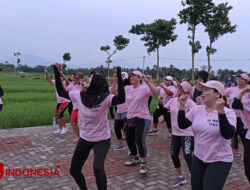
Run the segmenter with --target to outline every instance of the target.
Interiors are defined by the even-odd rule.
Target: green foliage
[[[141,39],[141,40],[145,42],[144,46],[148,47],[147,50],[149,56],[151,52],[153,52],[157,51],[157,78],[159,75],[159,49],[160,47],[164,47],[168,44],[175,41],[177,39],[177,35],[173,34],[176,27],[176,20],[173,18],[169,21],[162,19],[155,20],[154,22],[150,24],[146,24],[142,23],[141,24],[133,25],[129,31],[129,33],[135,34],[138,35],[143,35]]]
[[[125,38],[121,35],[117,35],[119,36],[115,36],[114,40],[113,40],[115,48],[115,49],[112,53],[108,51],[112,48],[108,45],[99,47],[101,51],[105,51],[108,55],[107,60],[106,58],[106,62],[108,65],[108,77],[110,76],[109,69],[110,63],[112,62],[111,57],[119,51],[124,50],[122,49],[126,48],[129,43],[129,39],[127,38]]]
[[[142,24],[133,25],[129,31],[129,33],[135,34],[138,35],[143,35],[142,39],[140,40],[147,42],[144,44],[147,48],[148,46],[147,51],[149,55],[151,52],[155,52],[160,46],[164,47],[168,44],[175,41],[177,39],[177,35],[173,34],[176,27],[176,20],[173,18],[169,21],[162,19],[155,20],[154,22],[150,24],[146,24],[142,23]]]

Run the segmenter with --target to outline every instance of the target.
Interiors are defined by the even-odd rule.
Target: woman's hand
[[[218,112],[224,112],[225,100],[224,102],[223,98],[221,98],[217,100],[216,103],[216,107]]]
[[[185,108],[185,104],[186,106],[187,100],[189,95],[187,94],[183,95],[179,97],[178,98],[179,106],[179,110],[184,110]]]

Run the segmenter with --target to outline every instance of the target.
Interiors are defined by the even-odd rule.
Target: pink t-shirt
[[[233,162],[233,155],[231,145],[231,139],[228,140],[222,137],[220,132],[219,125],[219,121],[218,112],[219,111],[215,110],[209,113],[205,109],[205,105],[199,105],[186,114],[186,118],[192,122],[192,127],[194,135],[194,152],[195,156],[204,162],[208,163],[220,161],[225,162]],[[230,124],[236,127],[236,117],[235,112],[231,109],[224,107],[225,113]]]
[[[0,98],[0,104],[3,104],[1,97]]]
[[[230,108],[232,108],[232,104],[234,100],[234,98],[238,96],[239,94],[243,89],[239,89],[238,87],[230,87],[225,90],[225,95],[227,98],[227,104],[228,104]],[[240,117],[240,110],[234,110],[236,114],[237,117]]]
[[[172,134],[176,136],[194,136],[193,133],[192,128],[190,127],[188,128],[183,130],[178,127],[178,119],[177,121],[178,116],[179,108],[178,98],[177,97],[169,100],[167,104],[163,106],[166,107],[169,111],[170,109],[171,122],[172,130]],[[186,114],[192,109],[197,106],[196,105],[191,99],[188,99],[186,104],[185,107],[185,112]]]
[[[117,105],[117,113],[123,113],[128,112],[128,103],[125,99],[125,103]],[[112,94],[112,87],[109,88],[111,89],[109,89]]]
[[[78,124],[80,132],[80,137],[86,140],[91,142],[95,142],[108,139],[112,137],[111,136],[108,119],[107,115],[108,109],[111,105],[112,99],[114,95],[111,94],[106,97],[100,104],[93,107],[94,108],[89,108],[82,104],[81,98],[80,95],[80,91],[71,91],[70,90],[69,95],[74,105],[75,102],[79,103],[78,104]]]
[[[129,119],[137,117],[151,120],[151,119],[148,107],[148,100],[149,96],[153,96],[152,95],[148,86],[143,84],[141,85],[140,85],[136,88],[135,89],[132,85],[128,86],[125,86],[126,101],[128,105],[128,111],[127,118]]]
[[[163,98],[163,105],[166,105],[169,100],[174,97],[176,97],[177,91],[177,90],[174,86],[170,85],[172,86],[167,86],[164,84],[163,86],[174,93],[173,94],[172,96],[167,95],[163,88],[162,88],[159,86],[156,87],[157,91],[160,92],[160,96],[164,97]]]
[[[82,89],[82,87],[79,83],[79,85],[71,83],[66,87],[67,92],[68,91],[81,91]],[[73,105],[73,108],[71,109],[75,110],[78,109],[78,104],[75,100],[73,104],[73,100],[71,100]]]
[[[67,99],[59,96],[57,92],[57,90],[55,90],[56,92],[57,103],[69,102],[71,101]],[[55,80],[51,80],[51,81],[55,86]]]
[[[244,128],[247,129],[246,139],[250,140],[250,92],[249,92],[245,94],[244,94],[242,98],[242,102],[241,100],[243,106],[243,110],[240,110],[240,113],[241,119],[244,125]]]

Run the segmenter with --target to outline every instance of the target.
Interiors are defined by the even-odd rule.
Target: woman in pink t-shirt
[[[131,153],[129,160],[125,162],[125,165],[128,166],[134,165],[140,163],[140,173],[145,175],[146,171],[146,165],[147,149],[145,141],[148,131],[150,127],[151,119],[148,107],[148,100],[149,96],[156,95],[157,91],[153,83],[152,78],[150,79],[145,78],[145,84],[141,82],[142,77],[142,73],[139,71],[134,71],[129,73],[130,77],[131,85],[125,87],[126,97],[126,101],[128,104],[127,125],[126,130],[126,139],[129,149]],[[141,162],[137,155],[137,146],[138,148],[139,154],[141,158]]]
[[[55,116],[58,122],[59,126],[59,128],[53,133],[57,134],[61,134],[61,135],[65,134],[68,130],[68,128],[66,126],[66,122],[64,117],[64,113],[66,109],[67,109],[70,102],[70,100],[64,98],[59,96],[57,92],[56,93],[57,104],[56,107],[55,112]],[[50,76],[49,75],[47,70],[44,71],[46,75],[46,80],[52,84],[55,85],[55,80],[52,80]],[[66,86],[65,81],[66,77],[65,76],[61,70],[60,77],[60,78],[63,82],[64,86]]]
[[[248,180],[250,184],[250,86],[248,86],[243,90],[242,90],[236,98],[235,98],[233,103],[232,106],[235,109],[239,109],[240,111],[240,116],[244,125],[247,130],[244,143],[244,163],[245,173],[248,179]],[[248,190],[250,189],[250,187],[249,186]]]
[[[232,165],[233,159],[233,155],[231,147],[231,139],[234,135],[236,123],[236,116],[233,110],[225,107],[225,103],[222,97],[225,91],[224,85],[218,81],[211,80],[205,83],[201,83],[203,89],[202,98],[203,96],[204,105],[199,105],[197,106],[186,114],[184,111],[188,96],[184,95],[180,97],[180,101],[178,117],[178,125],[182,130],[192,126],[194,137],[194,153],[191,170],[191,180],[192,190],[199,190],[203,189],[222,190]]]
[[[191,84],[185,81],[179,85],[178,90],[178,97],[170,99],[164,107],[170,112],[170,122],[172,130],[172,136],[170,150],[172,160],[177,172],[179,176],[174,180],[170,183],[174,187],[180,186],[178,185],[187,183],[185,178],[182,174],[181,165],[179,158],[179,153],[181,148],[182,148],[184,155],[184,157],[188,166],[189,170],[191,170],[192,155],[194,146],[194,141],[193,132],[191,128],[185,129],[183,130],[178,127],[178,123],[177,119],[179,108],[178,106],[179,102],[179,98],[183,95],[187,95],[187,97],[192,89],[192,88]],[[189,98],[188,97],[185,107],[185,113],[187,113],[196,106],[195,102]]]
[[[79,134],[78,119],[78,106],[76,102],[73,105],[71,101],[72,106],[72,110],[70,115],[70,119],[71,125],[77,137],[72,140],[74,143],[78,142],[80,138]],[[81,72],[77,72],[74,77],[74,82],[69,84],[65,89],[68,91],[81,91],[83,87],[82,84],[84,76],[83,75]]]
[[[56,84],[56,88],[59,95],[65,98],[72,100],[73,104],[76,103],[78,104],[78,123],[80,131],[80,139],[78,143],[74,152],[71,164],[70,173],[73,177],[78,185],[82,189],[87,189],[86,182],[84,177],[81,171],[84,164],[88,157],[92,148],[94,151],[94,162],[93,167],[96,179],[96,183],[98,188],[99,189],[107,190],[107,181],[104,166],[105,159],[107,155],[108,151],[110,147],[110,139],[111,137],[108,119],[107,116],[108,108],[115,105],[125,103],[125,94],[121,76],[121,68],[117,66],[118,88],[118,95],[116,96],[110,94],[107,82],[104,76],[97,73],[92,73],[86,82],[85,87],[86,91],[73,91],[69,92],[64,89],[61,82],[59,72],[61,65],[57,63],[54,68],[55,72]]]
[[[126,101],[124,102],[126,103],[117,106],[117,112],[115,116],[114,126],[116,137],[118,141],[118,146],[113,147],[113,150],[118,151],[126,149],[126,148],[123,143],[122,136],[122,131],[125,135],[125,129],[127,117],[128,105]],[[111,88],[112,94],[116,95],[117,93],[117,78],[116,73],[113,77],[112,86]],[[130,85],[131,85],[129,79],[128,73],[125,72],[121,72],[122,76],[124,87]]]
[[[164,82],[163,84],[158,81],[159,82],[159,86],[156,87],[157,91],[160,92],[160,97],[164,98],[163,99],[163,104],[159,104],[155,111],[154,110],[153,119],[153,128],[150,132],[149,130],[149,135],[157,135],[158,133],[158,129],[157,129],[159,121],[158,120],[161,115],[163,114],[165,122],[167,119],[166,112],[163,106],[172,98],[177,96],[176,95],[177,91],[173,84],[173,77],[169,75],[165,77],[164,78]],[[169,131],[169,135],[171,135],[171,129],[169,125],[167,125]]]
[[[242,75],[237,75],[238,82],[238,86],[234,87],[228,87],[225,91],[225,95],[227,98],[227,102],[230,108],[232,108],[232,104],[234,100],[234,99],[247,85],[249,78],[246,74],[240,74]],[[237,119],[236,127],[236,131],[232,140],[232,144],[234,149],[234,155],[236,156],[240,156],[239,152],[238,151],[238,136],[240,136],[242,143],[243,147],[244,145],[245,137],[246,133],[246,129],[244,129],[244,124],[243,126],[242,120],[240,115],[240,111],[236,109],[235,111]]]

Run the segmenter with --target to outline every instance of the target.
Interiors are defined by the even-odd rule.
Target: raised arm
[[[44,72],[46,76],[46,80],[52,84],[53,84],[52,81],[51,77],[49,75],[47,70],[44,70]]]
[[[218,100],[217,99],[216,104],[218,112],[219,121],[219,125],[221,136],[226,139],[231,139],[233,136],[235,131],[235,127],[229,123],[228,119],[224,112],[225,101],[222,98]]]
[[[146,77],[145,82],[149,88],[151,92],[151,93],[153,96],[157,94],[158,92],[152,80],[152,77],[149,78],[151,79],[147,79]]]
[[[123,104],[125,101],[125,92],[123,83],[121,73],[121,68],[119,67],[115,67],[117,70],[118,87],[118,95],[113,97],[111,105],[114,106],[114,105]]]
[[[188,119],[186,118],[185,113],[185,107],[188,97],[188,95],[183,95],[180,97],[178,97],[179,106],[178,119],[177,118],[178,122],[178,125],[180,129],[185,129],[191,126],[192,124],[192,122]]]
[[[69,92],[65,90],[63,86],[60,78],[60,74],[58,70],[59,68],[60,70],[60,66],[59,65],[61,64],[55,64],[54,66],[55,78],[56,84],[56,88],[58,95],[64,98],[69,99],[70,99],[69,96]]]

